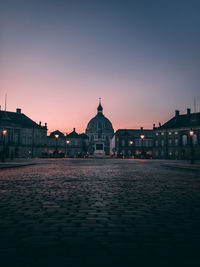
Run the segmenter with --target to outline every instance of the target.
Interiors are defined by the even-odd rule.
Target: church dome
[[[89,122],[86,129],[86,134],[91,133],[96,133],[100,131],[103,133],[107,133],[106,132],[110,133],[114,133],[113,127],[112,124],[109,119],[106,118],[103,114],[103,108],[100,102],[99,105],[97,109],[97,115],[89,121]]]

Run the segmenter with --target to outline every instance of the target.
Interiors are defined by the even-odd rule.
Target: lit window
[[[160,133],[156,132],[156,136],[160,135],[158,134]]]
[[[178,139],[175,139],[175,145],[178,146]]]
[[[186,146],[187,144],[187,137],[188,136],[184,135],[182,137],[182,142],[183,146]]]
[[[162,132],[161,134],[163,137],[164,133],[164,132]]]
[[[175,134],[177,135],[178,133],[176,130]]]
[[[197,136],[195,133],[192,138],[192,141],[193,145],[197,145],[198,141]]]
[[[159,144],[157,139],[155,142],[156,147],[157,146],[159,145]]]
[[[168,132],[169,135],[173,134],[171,133],[173,132]]]

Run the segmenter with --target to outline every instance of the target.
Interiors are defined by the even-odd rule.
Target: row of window
[[[166,134],[170,135],[174,134],[177,135],[178,133],[178,131],[173,132],[169,131],[170,132],[159,132],[161,133],[157,132],[156,131],[156,136],[159,136],[160,133],[162,136]]]
[[[132,146],[141,147],[141,146],[148,147],[152,147],[153,143],[153,142],[152,140],[144,139],[146,140],[136,139],[133,141],[132,140],[128,141],[128,146]],[[121,146],[126,146],[126,142],[125,140],[121,140]]]
[[[51,138],[49,139],[48,140],[48,144],[51,146],[66,146],[64,145],[71,146],[81,146],[82,144],[82,140],[80,139],[75,139],[67,140],[70,142],[68,143],[67,144],[65,139],[55,139]]]
[[[188,136],[187,135],[183,135],[180,141],[180,145],[181,144],[184,146],[188,145],[190,142],[190,140]],[[173,140],[172,139],[168,139],[167,142],[168,146],[172,146],[173,145],[178,146],[179,144],[179,139],[177,138]],[[158,147],[159,145],[164,146],[166,145],[166,141],[165,140],[161,140],[160,143],[157,139],[155,142],[155,146]],[[194,134],[192,138],[192,141],[193,145],[197,145],[198,143],[198,139],[196,134]]]
[[[180,140],[176,139],[174,141],[173,143],[171,139],[169,139],[167,143],[169,145],[167,146],[172,146],[173,145],[178,146],[179,145],[179,141]],[[166,142],[163,140],[162,139],[160,143],[157,139],[155,142],[155,146],[158,147],[160,144],[162,147],[166,145]]]
[[[129,154],[127,155],[132,156],[132,154],[133,154],[131,150],[128,150],[127,152],[124,150],[122,150],[120,154],[124,155]],[[141,150],[135,150],[135,155],[141,155]],[[148,155],[152,155],[152,151],[150,150],[145,153]]]
[[[168,152],[168,156],[170,157],[174,156],[178,157],[179,155],[179,151],[178,150],[174,150],[173,152],[173,150],[169,150]],[[160,155],[161,156],[165,156],[165,152],[166,154],[165,150],[161,150],[160,153],[158,152],[160,151],[155,151],[155,155],[158,157]]]

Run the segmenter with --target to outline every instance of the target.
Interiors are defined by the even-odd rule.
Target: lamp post
[[[191,153],[190,163],[193,164],[194,164],[194,156],[193,141],[194,131],[191,129],[189,132],[190,137],[190,141]]]
[[[5,139],[7,134],[7,130],[3,130],[2,132],[3,136],[3,145],[2,158],[2,162],[6,161],[5,160]]]
[[[68,155],[69,151],[69,148],[70,140],[66,140],[67,147],[66,154],[66,155],[70,156]]]
[[[56,157],[58,154],[58,141],[59,135],[57,134],[55,134],[56,144]]]
[[[143,141],[145,136],[142,134],[140,135],[141,141],[141,157],[142,157],[144,153],[143,148]]]
[[[133,145],[133,141],[131,139],[129,143],[131,147],[131,158],[133,155],[132,147]]]

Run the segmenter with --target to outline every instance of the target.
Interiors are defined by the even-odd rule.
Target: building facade
[[[121,129],[117,130],[112,139],[112,146],[111,151],[113,156],[124,158],[152,158],[153,154],[154,137],[154,133],[153,130],[146,130],[142,128],[140,129]]]
[[[97,115],[89,121],[89,122],[86,129],[86,135],[88,136],[89,140],[89,152],[91,155],[100,156],[109,155],[110,153],[110,145],[114,132],[112,124],[109,119],[106,118],[103,113],[103,108],[100,101],[99,101],[99,105],[97,109]]]
[[[65,157],[66,151],[66,137],[63,133],[58,130],[51,132],[49,136],[47,136],[47,147],[45,153],[46,151],[46,157]]]
[[[44,156],[47,143],[46,137],[47,135],[47,123],[42,127],[41,122],[38,124],[33,121],[21,112],[21,109],[17,109],[16,112],[0,111],[0,156],[2,161],[6,158],[16,158],[21,157],[25,158],[40,157]]]
[[[88,136],[84,134],[80,134],[76,133],[75,129],[74,127],[73,132],[72,132],[66,136],[66,156],[69,157],[85,157],[88,153]]]
[[[46,157],[55,157],[59,158],[68,157],[75,157],[73,158],[80,157],[85,157],[88,153],[88,136],[84,134],[80,134],[76,133],[75,128],[74,129],[71,133],[67,134],[66,135],[61,132],[57,130],[53,132],[48,136],[47,135],[47,140]]]
[[[180,112],[176,109],[175,116],[168,121],[162,125],[158,127],[154,127],[155,139],[155,144],[153,154],[154,158],[165,159],[191,159],[191,157],[198,159],[200,159],[200,113],[191,113],[190,109],[187,109],[187,113],[180,115]]]

